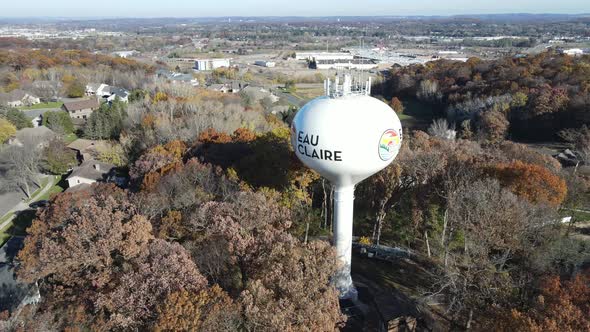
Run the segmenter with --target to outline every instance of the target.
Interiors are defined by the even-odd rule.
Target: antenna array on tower
[[[345,96],[354,95],[361,95],[370,96],[371,92],[371,76],[366,80],[361,79],[360,75],[356,78],[349,74],[342,75],[337,75],[334,81],[327,79],[324,81],[324,85],[325,95],[329,97],[334,98]],[[341,82],[341,77],[343,78]]]

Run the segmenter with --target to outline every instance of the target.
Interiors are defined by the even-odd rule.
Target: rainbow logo
[[[396,131],[392,129],[387,129],[382,135],[379,142],[379,156],[383,161],[387,161],[396,156],[399,150],[401,145],[401,141],[400,137]]]

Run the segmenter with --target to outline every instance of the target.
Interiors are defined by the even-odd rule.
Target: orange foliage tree
[[[539,295],[532,309],[525,312],[514,309],[509,313],[505,313],[502,318],[494,320],[499,324],[498,330],[515,331],[547,332],[580,331],[590,331],[590,277],[581,274],[569,281],[562,281],[559,276],[548,277],[542,284]]]
[[[506,187],[515,194],[533,203],[545,203],[551,206],[559,206],[565,199],[567,192],[566,182],[558,176],[554,174],[546,168],[538,165],[530,164],[519,161],[515,161],[510,163],[501,163],[489,166],[485,168],[485,173],[499,180],[502,185]]]

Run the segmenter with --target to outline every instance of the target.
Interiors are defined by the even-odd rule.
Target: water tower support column
[[[347,299],[357,299],[357,292],[353,284],[351,276],[352,237],[353,235],[353,217],[354,195],[354,186],[347,186],[345,187],[336,187],[334,197],[334,245],[336,249],[338,260],[343,264],[334,278],[334,283],[336,287],[340,292],[340,298]]]

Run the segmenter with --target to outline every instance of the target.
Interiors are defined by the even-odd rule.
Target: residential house
[[[262,87],[250,86],[248,86],[242,89],[242,93],[246,94],[251,97],[253,101],[257,102],[266,98],[269,98],[273,103],[278,102],[280,98],[272,93],[272,92]]]
[[[90,98],[88,99],[80,100],[69,102],[64,103],[62,107],[63,110],[67,111],[72,119],[87,119],[91,115],[93,111],[97,110],[100,106],[98,100],[94,98]]]
[[[84,162],[79,166],[74,168],[71,173],[67,178],[68,184],[70,188],[83,184],[91,184],[99,181],[103,181],[105,182],[109,181],[115,177],[114,171],[115,167],[114,165],[94,160],[89,160]]]
[[[35,147],[40,149],[46,147],[51,140],[57,136],[52,130],[47,127],[43,126],[32,128],[24,128],[19,130],[15,133],[14,137],[10,138],[8,144],[13,145],[22,146],[29,142],[37,145]]]
[[[157,78],[161,78],[166,80],[173,84],[185,84],[195,86],[199,86],[199,81],[194,78],[192,74],[187,74],[179,73],[161,69],[156,72]]]
[[[237,82],[230,82],[232,83],[213,84],[207,87],[210,91],[211,90],[223,93],[238,93],[240,92],[242,88],[242,84]]]
[[[102,83],[101,84],[95,83],[91,83],[86,86],[86,96],[96,96],[101,99],[105,101],[110,102],[114,101],[117,97],[124,102],[128,102],[129,93],[130,92],[122,88],[112,86]]]
[[[82,162],[87,161],[98,158],[100,154],[100,150],[108,150],[108,143],[104,141],[93,140],[83,139],[77,139],[67,146],[67,147],[77,152],[78,161]]]
[[[100,95],[101,91],[106,87],[108,87],[108,85],[101,83],[90,83],[86,85],[86,94],[87,96],[91,96]]]
[[[40,99],[32,94],[22,90],[14,90],[7,93],[0,93],[0,101],[6,105],[12,107],[29,106],[41,103]]]
[[[111,85],[110,90],[110,96],[105,99],[109,102],[115,101],[114,100],[118,99],[123,102],[127,103],[129,99],[128,100],[130,92],[122,88],[116,87],[112,87]]]

